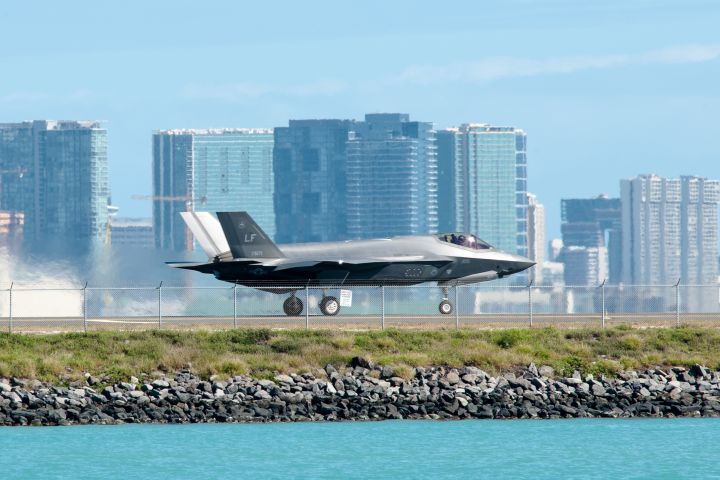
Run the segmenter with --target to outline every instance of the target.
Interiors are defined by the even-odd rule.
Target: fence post
[[[532,295],[532,287],[535,279],[531,279],[527,287],[528,289],[528,303],[529,323],[529,327],[532,328],[533,326],[533,316]]]
[[[162,289],[163,281],[161,281],[158,288],[157,287],[158,293],[158,328],[161,329],[162,327],[162,311],[161,307],[162,303]]]
[[[601,306],[602,310],[602,315],[601,320],[603,330],[606,326],[606,304],[605,287],[606,281],[606,277],[601,284],[600,286],[601,290],[601,294],[602,302]]]
[[[679,286],[681,279],[680,277],[675,285],[676,308],[676,327],[680,327],[680,293]]]
[[[235,283],[233,287],[233,327],[237,329],[237,283]]]
[[[88,282],[86,281],[84,286],[83,289],[83,302],[82,306],[83,314],[83,324],[84,332],[87,333],[87,322],[88,324],[87,317],[87,288]]]
[[[12,334],[13,332],[13,309],[12,311],[13,303],[13,290],[14,282],[11,282],[11,283],[9,291],[9,310],[8,325],[9,333]]]
[[[456,329],[460,329],[459,308],[459,302],[458,285],[457,282],[454,288],[455,298],[455,317]]]
[[[381,284],[381,329],[384,330],[385,328],[385,286]]]
[[[306,300],[305,305],[305,325],[306,329],[309,329],[309,288],[306,284],[305,293]]]

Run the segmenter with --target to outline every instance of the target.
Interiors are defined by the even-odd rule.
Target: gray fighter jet
[[[449,287],[501,278],[524,270],[535,264],[529,259],[497,250],[472,234],[462,233],[416,236],[400,236],[389,238],[332,242],[275,245],[246,212],[217,212],[217,218],[208,212],[182,212],[182,217],[209,258],[206,263],[167,263],[172,267],[192,270],[213,275],[221,280],[277,293],[290,293],[283,305],[284,312],[290,316],[300,315],[303,308],[302,300],[295,295],[297,291],[307,286],[334,287],[345,285],[409,285],[436,281],[444,294],[438,310],[443,314],[451,314],[454,308],[447,295]],[[338,299],[325,293],[319,305],[323,315],[336,315],[341,308]],[[288,287],[278,289],[270,285]]]

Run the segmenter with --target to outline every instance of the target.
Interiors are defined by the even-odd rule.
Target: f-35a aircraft
[[[401,236],[380,239],[296,244],[275,245],[246,212],[217,212],[217,218],[208,212],[182,212],[182,217],[209,258],[207,263],[167,263],[172,267],[192,270],[213,275],[221,280],[277,293],[290,293],[282,308],[289,317],[299,315],[303,309],[302,301],[295,293],[307,286],[334,287],[345,285],[409,285],[436,281],[444,294],[438,310],[443,314],[452,314],[453,306],[448,297],[448,287],[491,280],[518,273],[534,265],[529,259],[500,251],[471,234],[459,233],[417,236]],[[340,309],[339,300],[325,293],[319,305],[323,315],[336,315]],[[287,287],[282,289],[270,288],[272,284]]]

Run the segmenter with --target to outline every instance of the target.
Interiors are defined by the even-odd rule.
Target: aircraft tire
[[[284,313],[289,316],[296,316],[300,315],[303,309],[303,302],[298,298],[294,296],[291,296],[284,301],[283,306]]]
[[[340,310],[340,306],[339,302],[337,298],[332,296],[327,296],[322,298],[319,306],[322,313],[327,316],[333,316],[338,314]]]
[[[439,310],[441,314],[448,315],[452,313],[453,311],[453,307],[452,303],[448,300],[443,300],[439,305]]]

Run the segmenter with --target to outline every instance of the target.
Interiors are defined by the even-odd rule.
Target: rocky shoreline
[[[390,367],[378,366],[362,358],[354,358],[350,367],[338,370],[330,365],[311,374],[276,375],[273,380],[259,380],[244,376],[203,380],[188,370],[179,371],[174,377],[140,380],[132,376],[127,382],[104,386],[102,378],[86,375],[86,382],[73,382],[67,388],[14,378],[0,378],[0,426],[142,423],[268,422],[409,419],[482,419],[539,418],[720,416],[720,371],[712,371],[700,366],[620,372],[615,378],[582,376],[577,371],[570,377],[556,376],[552,368],[532,365],[519,371],[494,377],[475,367],[456,369],[437,367],[413,369],[410,379],[402,378]]]

